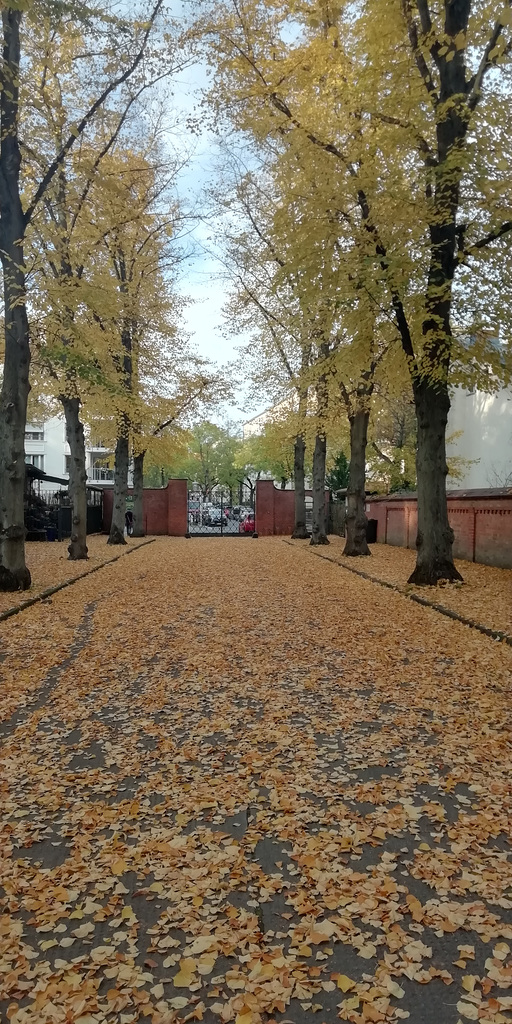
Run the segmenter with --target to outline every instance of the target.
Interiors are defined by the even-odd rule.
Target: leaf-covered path
[[[412,1024],[510,1021],[512,968],[511,753],[510,693],[512,649],[312,555],[275,539],[157,540],[0,625],[2,698],[0,1017],[12,1022],[88,1024],[203,1020],[207,1023],[408,1021]]]

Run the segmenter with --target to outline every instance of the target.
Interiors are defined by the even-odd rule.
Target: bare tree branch
[[[426,35],[432,30],[432,23],[428,4],[428,0],[417,0],[418,11],[420,18],[422,32]]]
[[[209,381],[205,379],[201,381],[201,385],[197,391],[189,396],[175,413],[167,420],[159,424],[152,433],[156,436],[173,423],[196,399],[200,398],[203,392],[208,385]]]
[[[372,447],[379,457],[389,464],[394,466],[394,463],[392,459],[379,449],[375,441],[372,442]]]
[[[276,323],[281,329],[286,331],[285,325],[270,311],[263,305],[254,292],[249,287],[239,274],[237,275],[240,283],[251,300],[260,310],[266,319],[277,349],[283,364],[291,380],[296,376],[287,357],[284,349],[270,321]]]
[[[498,229],[487,234],[463,251],[463,256],[470,256],[474,250],[483,248],[500,238],[512,230],[512,220],[504,222]]]
[[[412,16],[410,2],[410,0],[402,0],[402,10],[407,26],[409,38],[411,46],[418,70],[424,82],[427,92],[435,105],[439,102],[438,94],[429,68],[419,44],[417,25]]]
[[[495,65],[496,55],[491,57],[501,36],[504,26],[499,19],[495,23],[493,31],[487,43],[481,58],[478,70],[468,84],[468,93],[470,93],[468,104],[470,110],[473,111],[476,107],[480,98],[484,78],[488,70]],[[511,7],[511,0],[507,0],[507,5]],[[510,52],[510,42],[506,49]]]

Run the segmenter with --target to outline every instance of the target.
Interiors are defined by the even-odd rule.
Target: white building
[[[268,408],[243,424],[243,439],[244,441],[251,437],[260,435],[263,432],[265,425],[272,421],[287,417],[292,412],[297,410],[297,400],[295,396],[291,396],[273,406]]]
[[[447,484],[450,489],[484,489],[504,487],[512,487],[512,389],[503,388],[494,393],[477,390],[469,392],[457,387],[451,396],[451,406],[448,419],[447,434],[447,460],[455,458],[459,460],[458,469],[462,472],[460,477],[448,477]],[[266,423],[277,418],[276,413],[290,411],[288,400],[258,414],[243,425],[243,440],[262,433]]]
[[[55,416],[39,424],[27,422],[25,434],[25,460],[44,472],[50,477],[61,479],[67,479],[69,475],[70,449],[66,439],[65,421],[63,417]],[[107,447],[86,445],[86,466],[88,483],[98,486],[113,486],[114,472],[108,465],[111,452]],[[56,482],[42,480],[40,484],[41,492],[56,491]]]
[[[466,489],[481,488],[512,487],[512,389],[502,389],[493,394],[477,390],[469,392],[457,387],[451,398],[451,407],[448,419],[447,437],[457,435],[447,445],[448,460],[454,456],[465,461],[462,478],[456,480],[448,477],[448,487]]]
[[[298,405],[298,400],[296,394],[290,396],[273,406],[268,408],[243,424],[242,428],[244,441],[252,437],[258,436],[262,434],[266,425],[271,422],[281,419],[285,419],[290,413],[297,411]],[[257,479],[262,480],[275,479],[270,472],[259,472]],[[285,486],[286,490],[294,489],[294,479],[287,479]],[[305,483],[307,488],[312,488],[312,480],[306,476]],[[257,482],[254,475],[253,483]],[[279,479],[276,483],[280,484]]]

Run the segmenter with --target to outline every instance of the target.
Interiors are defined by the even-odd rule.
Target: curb
[[[466,617],[444,606],[426,599],[417,594],[409,593],[399,586],[377,578],[363,571],[339,562],[335,559],[314,550],[310,553],[331,563],[368,581],[393,591],[410,600],[425,607],[428,607],[451,619],[476,630],[493,639],[503,642],[512,647],[512,636],[502,631],[493,629]],[[285,540],[284,542],[295,548],[291,541]]]
[[[120,554],[84,572],[79,575],[50,588],[41,591],[38,595],[28,599],[19,604],[8,609],[0,614],[0,622],[4,621],[63,589],[70,586],[86,577],[115,562],[126,555],[133,553],[143,547],[155,542],[156,538],[152,538],[134,547],[130,547],[127,551]]]

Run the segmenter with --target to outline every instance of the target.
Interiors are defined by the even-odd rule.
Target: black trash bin
[[[377,529],[378,521],[375,519],[371,519],[367,521],[366,539],[368,544],[377,543]]]

